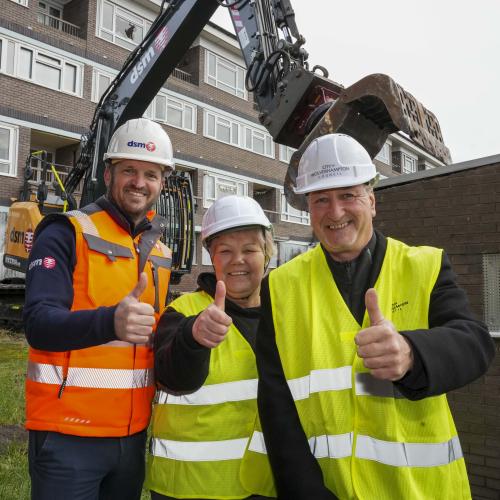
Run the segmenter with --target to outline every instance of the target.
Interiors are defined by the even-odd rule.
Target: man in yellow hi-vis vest
[[[258,402],[262,431],[256,430],[250,446],[254,461],[245,474],[245,482],[259,481],[259,457],[269,456],[279,499],[421,499],[469,499],[471,495],[462,452],[445,393],[469,383],[484,374],[495,352],[486,325],[474,318],[463,290],[458,287],[447,256],[439,248],[411,247],[374,231],[375,201],[373,186],[378,175],[366,150],[350,136],[331,133],[311,141],[299,163],[295,194],[307,196],[311,222],[320,245],[272,271],[262,285],[262,317],[258,332],[256,352],[259,377]],[[259,491],[270,492],[273,486],[260,481]]]

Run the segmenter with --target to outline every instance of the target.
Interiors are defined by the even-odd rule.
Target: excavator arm
[[[68,176],[63,190],[71,208],[77,208],[72,195],[84,178],[84,185],[81,206],[93,200],[105,192],[103,155],[115,129],[129,119],[142,116],[153,99],[218,7],[228,7],[247,70],[245,85],[252,93],[259,112],[259,120],[276,142],[298,149],[293,156],[284,181],[285,194],[289,203],[296,208],[305,209],[305,199],[293,193],[298,163],[307,145],[317,136],[338,131],[352,135],[362,143],[374,158],[390,133],[401,130],[426,150],[447,164],[451,160],[444,144],[437,119],[414,98],[386,75],[370,75],[346,89],[329,78],[327,70],[319,65],[309,69],[308,55],[304,48],[305,39],[299,32],[290,0],[172,0],[168,3],[163,0],[160,12],[144,39],[129,56],[124,65],[97,105],[89,132],[82,139],[80,158]],[[173,267],[174,281],[191,269],[193,230],[193,204],[190,180],[187,175],[177,174],[170,178],[157,206],[158,212],[169,220],[163,239],[174,250]]]

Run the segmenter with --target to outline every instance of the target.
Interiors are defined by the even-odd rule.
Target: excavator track
[[[25,296],[25,287],[24,283],[18,282],[13,283],[8,280],[5,280],[0,283],[0,327],[16,331],[22,331],[23,327],[22,314]]]

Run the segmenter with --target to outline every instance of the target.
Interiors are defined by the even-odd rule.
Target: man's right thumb
[[[216,290],[214,299],[214,303],[217,307],[223,311],[225,311],[225,303],[226,289],[224,281],[218,280],[216,286]]]
[[[133,297],[138,300],[147,288],[148,280],[147,276],[145,272],[142,272],[139,277],[138,283],[136,285],[134,289],[130,292],[129,296]]]
[[[384,317],[379,307],[378,302],[378,296],[376,291],[373,287],[367,290],[365,297],[365,301],[366,309],[370,319],[370,325],[373,326],[377,325],[384,321]]]

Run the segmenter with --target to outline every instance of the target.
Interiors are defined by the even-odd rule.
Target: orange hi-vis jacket
[[[151,404],[155,391],[153,371],[153,354],[151,345],[138,345],[116,340],[105,344],[83,349],[61,352],[50,352],[30,348],[26,389],[26,429],[51,431],[80,436],[113,437],[127,436],[141,431],[148,426],[151,412]],[[133,239],[129,232],[116,223],[107,212],[94,203],[81,210],[66,213],[75,229],[76,241],[76,263],[73,273],[74,298],[71,311],[116,305],[136,286],[140,272],[144,270],[148,277],[148,285],[140,300],[154,305],[157,321],[164,307],[169,283],[172,252],[158,240],[165,226],[164,218],[148,213],[152,227]]]

